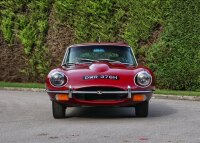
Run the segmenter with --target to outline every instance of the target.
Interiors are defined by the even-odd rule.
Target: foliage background
[[[195,90],[200,88],[200,70],[199,66],[200,58],[200,0],[187,0],[183,1],[169,0],[164,1],[160,0],[145,0],[141,1],[137,0],[83,0],[16,0],[2,0],[0,3],[0,59],[1,63],[0,70],[0,80],[11,81],[18,81],[25,82],[29,81],[39,82],[43,82],[49,70],[59,65],[61,61],[67,46],[74,43],[89,42],[98,41],[99,36],[102,41],[116,42],[120,41],[129,43],[133,48],[140,64],[149,66],[155,73],[157,77],[157,86],[160,88],[186,90]]]

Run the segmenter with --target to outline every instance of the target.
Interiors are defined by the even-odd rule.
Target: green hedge
[[[26,68],[21,70],[28,78],[29,81],[36,81],[41,78],[44,78],[48,71],[49,63],[47,56],[48,54],[47,49],[44,44],[45,44],[45,38],[48,28],[48,20],[49,10],[52,4],[50,0],[13,0],[2,0],[0,3],[1,7],[0,11],[1,25],[0,27],[6,42],[12,47],[13,44],[17,44],[19,41],[23,45],[27,63]]]
[[[138,1],[128,0],[124,1],[118,0],[103,0],[99,1],[95,0],[96,1],[88,0],[89,1],[81,0],[77,1],[73,0],[65,0],[67,1],[60,0],[56,0],[54,6],[55,10],[58,18],[61,22],[71,26],[75,30],[76,40],[77,43],[82,42],[94,41],[98,41],[100,36],[101,41],[115,41],[128,42],[137,52],[138,46],[138,40],[146,40],[150,36],[152,29],[154,25],[160,22],[161,12],[159,8],[160,6],[160,0],[153,0],[155,1],[149,0]]]
[[[159,42],[158,42],[152,46],[147,54],[148,64],[152,69],[156,71],[157,79],[157,83],[160,88],[174,89],[185,90],[191,90],[200,89],[200,65],[199,67],[200,59],[200,16],[199,18],[200,12],[200,0],[192,0],[194,1],[188,0],[181,2],[172,0],[165,6],[164,11],[163,19],[165,20],[165,29],[160,38]]]
[[[74,30],[76,37],[75,43],[98,41],[99,37],[103,41],[123,41],[127,42],[134,47],[135,52],[138,48],[138,41],[147,39],[151,33],[152,27],[159,22],[160,12],[159,5],[159,0],[151,1],[152,0],[134,1],[129,0],[125,1],[115,0],[107,0],[97,1],[87,0],[89,1],[81,0],[77,1],[73,0],[59,0],[55,1],[51,0],[2,0],[0,3],[1,6],[0,11],[1,17],[0,24],[1,30],[8,45],[16,44],[18,40],[23,46],[27,62],[26,69],[20,69],[28,78],[28,80],[33,81],[45,77],[45,74],[48,72],[51,59],[48,59],[48,49],[45,45],[45,40],[48,28],[48,17],[51,9],[56,12],[56,18],[62,25],[69,26]]]
[[[47,47],[46,38],[49,26],[48,19],[51,10],[54,14],[53,17],[56,23],[55,27],[60,25],[73,28],[75,39],[74,43],[87,42],[92,42],[100,40],[104,42],[111,41],[120,41],[129,43],[133,48],[137,55],[146,55],[147,65],[154,70],[157,78],[157,87],[162,88],[185,90],[191,90],[200,89],[200,70],[199,66],[200,58],[200,36],[200,11],[200,0],[188,0],[184,1],[168,0],[164,1],[160,0],[144,0],[140,1],[128,0],[86,0],[26,0],[2,0],[0,3],[0,27],[4,37],[10,47],[18,41],[23,45],[27,63],[26,69],[20,69],[27,76],[29,81],[35,81],[44,77],[49,70],[51,59],[49,52],[49,47]],[[155,26],[160,25],[164,29],[158,39],[155,35]]]

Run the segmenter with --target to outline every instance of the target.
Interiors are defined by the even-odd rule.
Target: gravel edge
[[[157,94],[153,94],[153,98],[158,99],[166,99],[179,100],[183,100],[196,101],[200,101],[200,96],[187,96],[175,95],[171,95]],[[4,90],[19,91],[25,91],[40,92],[45,92],[45,89],[33,88],[21,88],[5,87],[0,87],[0,90]]]

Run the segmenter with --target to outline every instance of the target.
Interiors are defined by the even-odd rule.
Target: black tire
[[[146,101],[141,103],[137,105],[136,104],[135,111],[136,117],[147,117],[148,115],[148,111],[149,103],[150,102]]]
[[[52,101],[52,108],[53,116],[56,120],[57,119],[65,118],[65,111],[66,107],[54,101]]]

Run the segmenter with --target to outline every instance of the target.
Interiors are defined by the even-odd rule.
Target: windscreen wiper
[[[119,61],[108,59],[98,59],[98,61],[102,61],[109,62],[114,63],[112,62],[117,63],[122,63]]]
[[[86,62],[99,62],[97,60],[87,59],[82,58],[80,59],[79,60],[79,61]]]
[[[88,59],[80,59],[78,60],[82,62],[83,63],[78,62],[72,63],[68,63],[70,62],[62,64],[61,66],[70,66],[80,64],[82,64],[94,62],[98,62],[99,61]]]
[[[74,65],[79,63],[65,63],[60,66],[69,66]]]
[[[98,61],[103,61],[111,63],[118,63],[127,65],[131,65],[133,64],[127,63],[123,63],[119,61],[108,59],[98,59]]]
[[[66,68],[72,67],[78,65],[83,65],[88,63],[83,62],[85,63],[81,63],[75,62],[77,63],[65,63],[60,66],[68,67]]]

